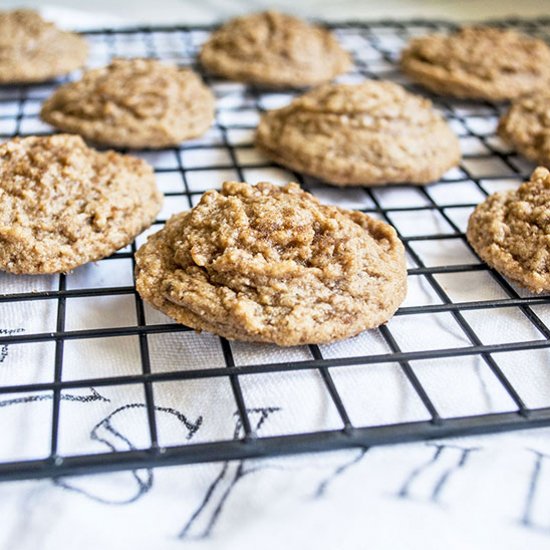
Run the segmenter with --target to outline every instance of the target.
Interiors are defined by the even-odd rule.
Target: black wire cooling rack
[[[0,464],[0,480],[12,480],[288,454],[550,426],[550,391],[547,403],[528,398],[536,377],[530,378],[531,356],[536,353],[543,370],[550,367],[549,296],[536,296],[523,291],[480,262],[470,250],[464,236],[465,221],[472,208],[490,192],[519,184],[533,168],[498,141],[493,130],[502,107],[486,102],[458,102],[431,97],[459,134],[464,151],[462,165],[433,186],[394,186],[402,199],[388,198],[383,187],[338,190],[294,173],[287,176],[323,198],[338,196],[396,226],[408,252],[410,281],[420,281],[432,298],[422,303],[405,304],[396,314],[395,324],[408,317],[407,331],[419,336],[414,346],[390,323],[373,332],[380,344],[352,354],[310,346],[296,355],[272,355],[273,360],[256,360],[253,352],[236,359],[236,344],[208,335],[198,335],[149,310],[135,291],[132,273],[135,244],[98,263],[101,277],[81,280],[82,268],[73,274],[33,278],[2,275],[0,293],[0,416],[11,407],[18,407],[17,426],[21,425],[21,437],[44,441],[44,449],[7,455]],[[204,75],[219,99],[216,124],[205,138],[159,153],[137,152],[153,163],[167,202],[155,229],[173,212],[193,206],[205,189],[218,186],[225,178],[256,182],[258,174],[283,177],[275,166],[256,154],[251,137],[259,112],[287,100],[296,90],[273,92],[221,81]],[[260,426],[278,406],[251,404],[243,387],[249,377],[266,377],[306,370],[317,374],[326,400],[308,405],[335,409],[336,428],[262,433]],[[338,24],[333,28],[355,59],[355,69],[346,79],[385,78],[404,83],[415,92],[427,93],[405,81],[396,66],[399,48],[412,36],[451,28],[450,23],[429,21],[390,22]],[[195,67],[196,53],[210,30],[206,26],[89,31],[92,67],[105,64],[111,56],[155,56]],[[372,389],[383,401],[389,367],[397,369],[424,413],[412,420],[398,417],[361,424],[350,411],[349,398],[361,399],[361,388],[343,388],[338,376],[347,369],[377,370],[382,375],[367,388],[362,406],[369,411]],[[39,103],[55,88],[56,83],[38,86],[0,87],[0,131],[2,138],[50,132],[38,119]],[[472,359],[493,378],[509,405],[497,411],[445,412],[449,400],[461,404],[455,393],[463,359]],[[218,408],[215,393],[209,401],[211,414],[233,415],[231,433],[200,441],[192,437],[206,423],[201,416],[192,421],[180,408],[181,401],[198,399],[223,380],[232,405]],[[107,403],[102,420],[68,410],[88,440],[104,444],[89,451],[85,445],[67,448],[62,407],[72,403]],[[454,324],[462,344],[432,346],[428,317],[440,315]],[[146,430],[144,442],[136,444],[115,425],[114,417],[122,411],[144,414],[133,424]],[[100,304],[113,298],[124,299],[131,312],[130,318],[106,327]],[[492,290],[485,296],[476,295],[477,282],[470,286],[466,299],[446,283],[448,276],[481,277]],[[502,338],[489,340],[480,332],[479,318],[497,318],[504,311],[511,313]],[[159,431],[159,417],[167,414],[182,424],[184,441],[167,442]],[[499,22],[548,39],[550,20]],[[127,338],[135,344],[134,364],[120,369],[111,356]],[[442,374],[447,366],[458,366],[439,386],[423,379],[421,365],[432,361]],[[187,338],[196,338],[199,344],[190,351],[176,351],[169,369],[163,367],[168,348]],[[115,406],[103,393],[137,389],[143,396]],[[417,221],[429,216],[436,219],[433,230],[416,233]],[[83,324],[73,305],[98,313],[93,322]],[[13,314],[22,307],[28,320],[13,327]],[[443,250],[444,261],[431,261],[430,249]],[[160,386],[173,388],[170,402],[157,391]],[[47,403],[46,409],[24,409],[36,403]],[[44,346],[48,351],[40,354],[30,352]],[[521,363],[524,376],[515,376]],[[5,434],[10,420],[2,419]],[[270,377],[268,389],[277,386]]]

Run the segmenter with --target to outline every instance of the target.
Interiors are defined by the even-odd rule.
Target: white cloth
[[[547,548],[550,543],[550,429],[272,459],[217,463],[61,479],[0,484],[0,548],[10,550],[76,548],[82,549],[209,548],[269,549],[290,548]],[[65,390],[62,394],[58,453],[65,455],[145,448],[150,444],[142,385]],[[342,422],[317,370],[241,375],[240,382],[251,421],[259,437],[342,428]],[[161,446],[229,439],[239,430],[235,403],[227,377],[153,384],[159,440]],[[329,369],[354,426],[368,426],[430,419],[427,411],[398,363],[334,368]],[[516,410],[516,405],[484,361],[476,355],[457,358],[415,361],[410,364],[443,418]],[[52,410],[52,393],[0,395],[1,461],[46,457],[49,453]],[[71,339],[64,342],[63,381],[140,373],[140,348],[136,335],[112,338]],[[152,372],[226,366],[219,339],[211,335],[187,332],[148,335]],[[402,351],[470,346],[466,335],[449,312],[398,315],[387,325]],[[496,353],[493,358],[530,408],[550,405],[549,350]],[[113,296],[66,298],[66,331],[136,325],[136,304],[132,293]],[[0,382],[3,386],[52,381],[56,348],[54,342],[0,346]],[[484,344],[544,339],[518,308],[466,310],[462,314]],[[181,163],[199,170],[187,173],[187,187],[199,192],[239,175],[227,168],[207,172],[199,167],[230,164],[220,131],[213,128],[200,142],[213,147],[181,152]],[[1,333],[48,333],[56,330],[57,306],[55,299],[0,303]],[[435,279],[454,302],[506,299],[507,293],[487,271],[435,274]],[[132,260],[122,257],[84,266],[66,277],[68,290],[132,286]],[[232,110],[219,113],[245,177],[251,184],[258,180],[287,181],[293,176],[280,169],[260,167],[264,159],[252,149],[238,147],[250,142],[251,129],[232,128],[236,115]],[[411,246],[426,266],[479,263],[460,238],[447,240],[414,241]],[[308,349],[233,343],[231,347],[236,365],[309,360],[313,357]],[[388,216],[404,236],[452,233],[454,228],[435,210],[394,211]],[[389,346],[377,330],[320,349],[325,359],[389,353]],[[492,132],[496,121],[467,104],[455,126],[465,153],[487,152],[487,144],[466,134],[469,128],[481,134]],[[472,204],[484,199],[481,189],[472,181],[450,182],[461,170],[447,174],[448,183],[429,186],[428,195],[439,204]],[[517,186],[519,175],[495,160],[469,158],[462,163],[471,175],[482,177],[498,169],[502,180],[481,180],[486,192]],[[374,203],[363,190],[312,186],[320,200],[351,208],[372,208]],[[430,200],[420,189],[394,188],[374,190],[374,198],[384,207],[425,206]],[[58,277],[17,277],[0,274],[0,287],[5,294],[58,289]],[[406,306],[441,304],[441,299],[422,275],[410,275]],[[45,129],[33,115],[49,88],[39,88],[27,99],[21,132]],[[241,86],[215,84],[220,107],[246,106]],[[177,169],[179,160],[172,151],[142,154],[158,168]],[[159,174],[159,184],[166,192],[183,190],[180,173],[176,171]],[[189,206],[184,196],[168,197],[160,219]],[[471,207],[447,209],[449,218],[463,231]],[[254,125],[258,114],[251,106],[239,111],[236,123]],[[261,100],[267,109],[288,102],[286,94],[269,94]],[[93,40],[93,65],[106,61],[102,43]],[[384,71],[384,62],[364,44],[360,53]],[[147,324],[170,322],[165,316],[146,307]],[[539,318],[549,325],[549,306],[532,306]],[[157,46],[173,52],[174,44],[160,33]],[[137,54],[140,44],[118,44],[122,52]],[[14,111],[12,103],[2,101],[0,115]],[[352,48],[358,37],[342,36]]]

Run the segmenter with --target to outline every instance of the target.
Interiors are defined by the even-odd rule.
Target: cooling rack
[[[494,432],[550,425],[550,392],[539,391],[550,384],[550,296],[527,294],[479,261],[466,242],[464,232],[469,213],[488,193],[517,186],[534,168],[500,143],[494,131],[501,107],[487,102],[464,102],[431,97],[459,135],[464,155],[461,165],[432,185],[337,189],[286,171],[263,158],[253,147],[252,136],[260,111],[285,104],[298,90],[269,91],[203,76],[218,96],[217,122],[203,138],[161,152],[136,152],[154,166],[166,202],[157,222],[147,233],[158,229],[171,214],[194,206],[202,193],[228,179],[285,181],[296,180],[323,201],[363,210],[394,225],[407,248],[410,297],[388,324],[342,344],[289,349],[234,343],[205,333],[197,334],[150,309],[134,291],[133,254],[146,235],[109,258],[66,274],[44,277],[0,275],[0,418],[4,434],[0,448],[0,480],[26,479],[210,461],[222,461]],[[332,28],[355,59],[355,69],[342,80],[389,79],[429,96],[404,79],[395,66],[399,50],[410,37],[453,27],[449,23],[436,21],[383,22],[338,24]],[[195,67],[196,53],[211,29],[207,27],[175,27],[86,32],[91,46],[90,66],[102,66],[113,56],[152,56]],[[0,87],[0,138],[51,132],[38,118],[40,104],[59,82],[44,85]],[[498,22],[548,39],[550,20]]]

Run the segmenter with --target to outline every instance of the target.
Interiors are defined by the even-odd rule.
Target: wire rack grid
[[[160,152],[136,152],[153,164],[166,203],[155,225],[132,245],[108,258],[66,274],[44,277],[0,276],[0,415],[4,426],[17,427],[0,448],[0,480],[48,477],[209,461],[216,461],[365,446],[550,425],[550,399],[541,398],[533,386],[549,381],[550,296],[527,294],[479,261],[466,242],[464,232],[468,213],[490,192],[516,187],[533,168],[495,138],[495,124],[501,108],[488,102],[461,102],[432,97],[460,137],[464,155],[462,163],[434,185],[337,189],[281,169],[264,159],[252,146],[253,131],[261,111],[287,103],[297,90],[272,92],[203,76],[218,96],[217,122],[203,138]],[[409,263],[410,296],[390,323],[343,344],[281,350],[268,346],[242,345],[207,334],[197,334],[149,308],[134,290],[133,254],[149,232],[158,230],[171,214],[194,206],[204,191],[228,179],[286,181],[296,180],[324,201],[363,210],[394,225],[405,245]],[[335,32],[354,57],[356,69],[343,80],[390,79],[426,95],[402,77],[396,66],[399,49],[412,36],[449,29],[451,24],[435,21],[385,22],[364,24],[352,23],[333,26]],[[210,31],[208,27],[131,28],[126,30],[86,32],[91,45],[90,66],[102,66],[113,56],[153,56],[196,68],[196,53]],[[0,131],[2,138],[52,132],[38,117],[40,102],[54,90],[56,82],[38,86],[13,86],[0,88]],[[500,22],[548,39],[549,20]],[[492,397],[470,400],[469,385]],[[267,430],[267,418],[286,410]],[[497,327],[496,334],[487,334],[487,318]],[[385,413],[372,412],[386,399]],[[457,377],[466,384],[460,390]]]

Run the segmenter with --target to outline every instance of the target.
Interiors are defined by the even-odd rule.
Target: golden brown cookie
[[[548,86],[550,82],[550,49],[544,41],[521,34],[513,30],[478,26],[463,28],[449,35],[434,34],[413,39],[402,53],[401,62],[402,70],[414,80],[435,93],[462,98],[483,99],[499,101],[515,98],[525,93]]]
[[[101,153],[90,148],[77,136],[59,134],[54,136],[17,138],[0,145],[0,269],[8,272],[29,274],[67,272],[85,263],[106,257],[133,241],[136,235],[152,224],[163,200],[156,186],[154,172],[143,160],[109,151]]]
[[[343,50],[331,32],[321,27],[312,25],[298,18],[271,11],[234,18],[215,31],[204,45],[199,56],[201,64],[211,72],[234,80],[272,87],[301,87],[315,85],[329,81],[336,76],[349,70],[351,63],[349,54]]]
[[[498,135],[527,158],[542,165],[550,166],[550,91],[544,90],[530,96],[526,96],[516,99],[506,113],[501,117],[498,128]]]
[[[467,232],[468,240],[481,259],[501,273],[536,293],[550,290],[550,172],[545,168],[539,167],[533,172],[530,181],[522,184],[517,190],[492,194],[475,209],[469,220]]]
[[[43,20],[37,12],[24,9],[0,12],[0,83],[32,83],[45,81],[65,74],[83,66],[87,60],[88,49],[86,41],[79,35],[58,29],[54,24]]]
[[[41,118],[64,132],[78,133],[92,142],[117,147],[142,148],[161,148],[176,145],[184,140],[199,136],[210,127],[214,114],[214,96],[193,71],[166,64],[154,59],[114,59],[108,67],[87,71],[79,81],[63,85],[42,105]]]
[[[177,321],[198,330],[206,330],[230,339],[275,343],[282,346],[332,342],[378,326],[390,318],[406,295],[406,273],[404,249],[393,228],[362,213],[325,206],[294,183],[280,187],[265,182],[252,187],[246,183],[225,182],[221,191],[208,191],[191,211],[173,216],[162,230],[149,238],[136,254],[136,287],[142,298]]]
[[[443,117],[434,110],[429,100],[409,93],[397,84],[381,81],[366,81],[357,85],[327,84],[297,98],[287,107],[267,112],[262,116],[256,135],[256,144],[274,161],[299,172],[312,175],[337,185],[368,185],[406,182],[420,184],[435,181],[447,170],[460,161],[460,150],[458,140]]]

